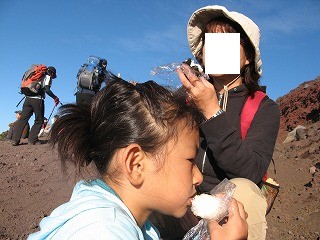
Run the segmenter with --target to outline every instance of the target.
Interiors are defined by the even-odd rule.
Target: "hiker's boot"
[[[11,141],[12,146],[18,146],[20,142],[15,141]]]
[[[37,140],[33,142],[29,141],[28,144],[33,145],[41,145],[45,143],[39,140]]]

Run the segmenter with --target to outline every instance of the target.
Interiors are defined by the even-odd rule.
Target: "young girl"
[[[59,120],[53,125],[51,138],[53,145],[56,145],[63,165],[68,161],[72,161],[78,168],[94,163],[100,175],[100,178],[88,181],[83,180],[77,183],[72,194],[70,201],[60,206],[53,211],[50,216],[44,218],[40,224],[40,231],[30,235],[28,239],[160,239],[158,231],[147,219],[152,211],[156,211],[178,217],[183,217],[196,193],[195,187],[202,182],[202,175],[194,163],[194,158],[198,148],[199,137],[198,128],[193,117],[197,116],[197,111],[178,98],[171,92],[151,81],[141,84],[132,84],[114,76],[114,80],[94,97],[90,111],[80,106],[71,104],[62,106]],[[238,206],[233,202],[233,209],[229,212],[236,217],[230,220],[236,229],[242,229],[235,236],[246,234],[245,214],[242,207],[239,214]],[[218,232],[216,236],[225,234],[226,228],[212,224],[209,230]],[[238,222],[243,226],[237,227]]]

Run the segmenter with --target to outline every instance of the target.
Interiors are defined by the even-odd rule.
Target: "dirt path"
[[[39,222],[44,216],[49,215],[54,208],[69,199],[73,187],[79,178],[74,176],[72,168],[68,173],[62,173],[56,151],[51,150],[47,144],[34,146],[26,145],[14,147],[7,141],[0,141],[0,172],[1,176],[0,197],[0,239],[25,239],[31,233],[37,230]],[[269,215],[267,216],[269,228],[267,234],[267,240],[292,239],[320,240],[319,220],[320,216],[320,181],[314,179],[314,184],[310,187],[303,186],[313,180],[309,168],[319,162],[319,142],[308,144],[301,141],[287,144],[277,144],[274,156],[276,163],[277,174],[273,174],[273,166],[270,167],[269,175],[277,180],[281,186],[280,192]],[[94,173],[86,176],[87,178],[94,177]]]

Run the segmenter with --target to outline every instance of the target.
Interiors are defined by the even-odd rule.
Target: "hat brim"
[[[207,6],[199,9],[193,13],[189,20],[187,28],[187,36],[190,49],[193,55],[197,58],[200,54],[200,52],[202,48],[203,43],[202,42],[201,35],[205,28],[207,23],[212,20],[219,17],[226,17],[233,21],[237,22],[226,8],[222,6],[212,5],[214,6]]]
[[[217,5],[211,5],[199,9],[194,12],[190,18],[187,27],[187,37],[190,49],[193,55],[194,55],[198,62],[202,63],[201,57],[202,53],[201,52],[203,45],[203,41],[201,37],[203,33],[207,23],[216,18],[221,17],[225,17],[239,24],[242,29],[246,33],[255,49],[255,66],[257,72],[260,76],[262,72],[261,67],[262,62],[261,62],[259,46],[260,36],[260,32],[258,27],[252,20],[248,18],[244,15],[236,12],[232,12],[228,11],[225,7]],[[253,27],[256,33],[257,37],[253,39],[253,34],[249,28]],[[250,22],[250,26],[248,26],[248,22]]]

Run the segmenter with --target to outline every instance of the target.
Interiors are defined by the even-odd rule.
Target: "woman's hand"
[[[203,77],[197,77],[192,70],[187,64],[182,64],[182,67],[177,70],[180,80],[186,89],[187,93],[189,97],[202,112],[204,116],[208,119],[212,117],[220,108],[218,102],[215,89],[213,85]]]
[[[208,227],[210,232],[210,239],[213,240],[242,240],[247,239],[248,233],[248,226],[246,221],[247,215],[242,204],[234,199],[232,199],[230,206],[228,210],[229,214],[228,219],[226,223],[222,225],[219,225],[216,221],[212,221],[208,223]]]

